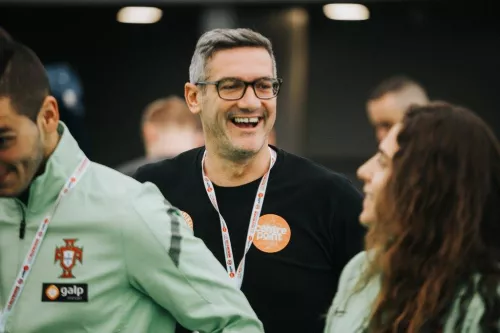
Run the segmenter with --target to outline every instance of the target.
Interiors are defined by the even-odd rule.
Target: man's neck
[[[28,206],[29,194],[30,190],[30,186],[29,185],[27,189],[26,189],[20,194],[16,197],[26,206]]]
[[[37,171],[34,177],[35,178],[41,175],[45,172],[45,168],[48,161],[56,149],[61,138],[61,135],[58,133],[54,133],[44,147],[43,158]]]
[[[207,154],[205,159],[204,170],[211,182],[219,186],[232,187],[243,185],[249,183],[262,177],[269,169],[271,156],[267,145],[265,145],[258,153],[242,161],[233,161],[223,157],[215,151],[207,149]]]

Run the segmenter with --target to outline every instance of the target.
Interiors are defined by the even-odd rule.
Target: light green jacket
[[[22,293],[7,322],[6,333],[172,333],[177,321],[190,330],[202,332],[262,333],[263,327],[243,294],[233,285],[224,269],[200,239],[194,237],[192,231],[153,184],[142,184],[107,167],[92,162],[87,172],[57,209]],[[84,155],[65,125],[61,123],[59,128],[62,138],[47,164],[44,173],[35,179],[31,187],[27,207],[16,198],[0,198],[0,307],[5,306],[11,288],[42,219],[56,199],[60,190]],[[59,300],[80,299],[82,289],[69,288],[75,285],[86,285],[88,302],[62,302]],[[61,263],[66,258],[66,264],[75,264],[71,268],[71,277],[64,277]],[[20,240],[19,231],[22,218],[26,220],[26,236]],[[53,298],[58,294],[53,287],[46,293],[50,285],[58,286],[59,296],[55,301],[47,301],[47,294]],[[75,290],[80,290],[80,295],[75,295]]]
[[[342,273],[340,278],[338,290],[328,313],[324,333],[362,333],[369,319],[371,308],[380,290],[380,280],[374,279],[367,284],[364,288],[356,292],[352,292],[368,264],[368,257],[367,252],[362,252],[357,255],[347,264]],[[479,295],[475,294],[473,297],[467,310],[462,331],[458,332],[454,331],[454,326],[457,320],[459,303],[458,296],[453,305],[452,310],[446,322],[443,333],[477,333],[481,332],[479,328],[479,322],[484,311],[484,304]],[[498,325],[500,333],[500,321]]]

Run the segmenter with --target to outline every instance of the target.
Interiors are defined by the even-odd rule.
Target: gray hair
[[[189,78],[191,83],[195,83],[206,79],[206,66],[207,62],[217,51],[241,47],[260,47],[266,49],[271,57],[273,65],[273,73],[276,78],[277,72],[276,61],[270,40],[262,35],[250,29],[239,28],[237,29],[214,29],[204,33],[198,40],[191,62],[189,69]]]

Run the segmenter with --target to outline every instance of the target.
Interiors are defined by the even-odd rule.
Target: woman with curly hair
[[[366,251],[359,254],[348,263],[341,276],[338,290],[328,314],[325,333],[439,333],[480,333],[500,332],[500,144],[490,128],[477,116],[469,110],[442,102],[410,108],[401,124],[394,126],[380,145],[378,153],[358,169],[358,175],[364,183],[365,200],[359,220],[369,228],[366,238]]]

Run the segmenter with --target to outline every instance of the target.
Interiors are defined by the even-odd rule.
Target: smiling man
[[[206,146],[183,153],[174,158],[142,167],[135,176],[139,181],[155,183],[169,201],[181,209],[185,218],[194,231],[194,235],[202,239],[226,269],[231,281],[243,291],[268,333],[297,332],[320,333],[324,326],[324,318],[334,294],[340,272],[348,260],[362,248],[363,229],[358,222],[361,206],[361,196],[345,177],[269,144],[269,136],[276,119],[276,99],[282,82],[278,77],[272,46],[267,38],[249,29],[216,29],[205,33],[198,41],[190,67],[190,82],[185,84],[185,99],[191,111],[201,117]]]

